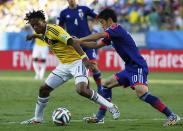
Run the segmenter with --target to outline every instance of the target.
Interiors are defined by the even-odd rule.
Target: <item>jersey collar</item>
[[[118,27],[120,25],[116,23],[114,23],[109,27],[112,29],[114,29]]]
[[[70,8],[68,5],[68,9],[72,9],[70,10],[74,9],[77,9],[78,7],[78,6],[77,4],[75,8]]]

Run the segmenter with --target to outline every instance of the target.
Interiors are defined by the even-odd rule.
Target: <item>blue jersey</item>
[[[133,39],[129,33],[119,25],[118,24],[114,24],[107,29],[105,31],[108,35],[108,37],[103,39],[102,41],[107,45],[113,44],[112,45],[116,51],[125,63],[125,68],[127,69],[142,68],[146,71],[148,72],[148,69],[147,64],[144,58],[141,56],[139,51]]]
[[[95,18],[96,18],[96,13],[95,15],[94,11],[89,8],[85,6],[81,6],[77,5],[78,6],[74,9],[70,9],[69,7],[65,9],[62,11],[61,11],[59,20],[59,24],[63,26],[64,24],[65,26],[67,31],[70,35],[75,36],[79,38],[84,37],[91,34],[88,24],[87,17],[89,16]]]

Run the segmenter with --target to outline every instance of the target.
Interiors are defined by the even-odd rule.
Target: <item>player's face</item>
[[[46,21],[36,18],[33,19],[32,20],[31,18],[30,23],[32,27],[35,31],[37,34],[43,34],[45,30],[46,27],[45,22]]]
[[[103,19],[99,19],[99,23],[101,24],[104,29],[104,30],[108,28],[107,21]]]
[[[67,0],[69,5],[73,7],[76,5],[76,1],[74,0]]]

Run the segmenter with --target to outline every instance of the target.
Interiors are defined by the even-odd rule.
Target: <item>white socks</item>
[[[33,61],[33,66],[36,76],[35,74],[35,79],[40,79],[41,81],[44,77],[45,72],[46,68],[46,62],[43,62],[39,64],[38,60],[37,62]]]
[[[39,68],[39,63],[37,61],[33,61],[33,66],[35,73],[36,74],[35,79],[39,79],[39,71],[40,73]]]
[[[42,79],[44,78],[44,74],[46,69],[46,62],[42,62],[44,63],[41,63],[41,67],[39,75],[41,80]]]
[[[100,104],[101,105],[106,106],[108,108],[112,108],[113,107],[113,103],[110,102],[104,98],[96,92],[93,90],[91,91],[93,92],[92,95],[91,100],[92,100]]]
[[[46,98],[41,98],[39,96],[36,104],[35,113],[35,117],[34,117],[36,121],[37,121],[41,122],[43,119],[43,111],[47,104],[49,99],[48,97]]]

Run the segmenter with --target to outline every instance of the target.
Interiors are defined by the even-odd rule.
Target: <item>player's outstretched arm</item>
[[[33,39],[37,38],[41,39],[42,37],[42,35],[40,34],[29,34],[31,35],[27,35],[26,38],[27,41],[31,40],[35,40]]]
[[[77,52],[81,57],[85,66],[90,69],[94,69],[94,64],[91,62],[89,60],[87,56],[80,46],[79,47],[79,43],[78,45],[71,37],[69,40],[68,38],[67,45],[71,45]]]
[[[84,47],[96,49],[100,48],[104,46],[105,46],[105,44],[100,42],[96,43],[98,42],[82,42],[84,43],[80,43],[80,45],[84,46]]]
[[[81,43],[82,42],[86,42],[95,41],[101,38],[109,37],[107,36],[109,35],[105,32],[101,32],[103,33],[98,33],[89,35],[85,37],[80,38]]]
[[[83,46],[83,47],[96,49],[100,48],[104,46],[106,45],[102,42],[97,42],[93,41],[89,42],[83,42],[79,39],[77,38],[73,38],[74,42],[78,44]]]
[[[69,40],[68,38],[67,45],[69,45],[73,46],[73,47],[77,52],[80,56],[86,55],[85,54],[81,47],[77,44],[76,43],[71,37]]]

